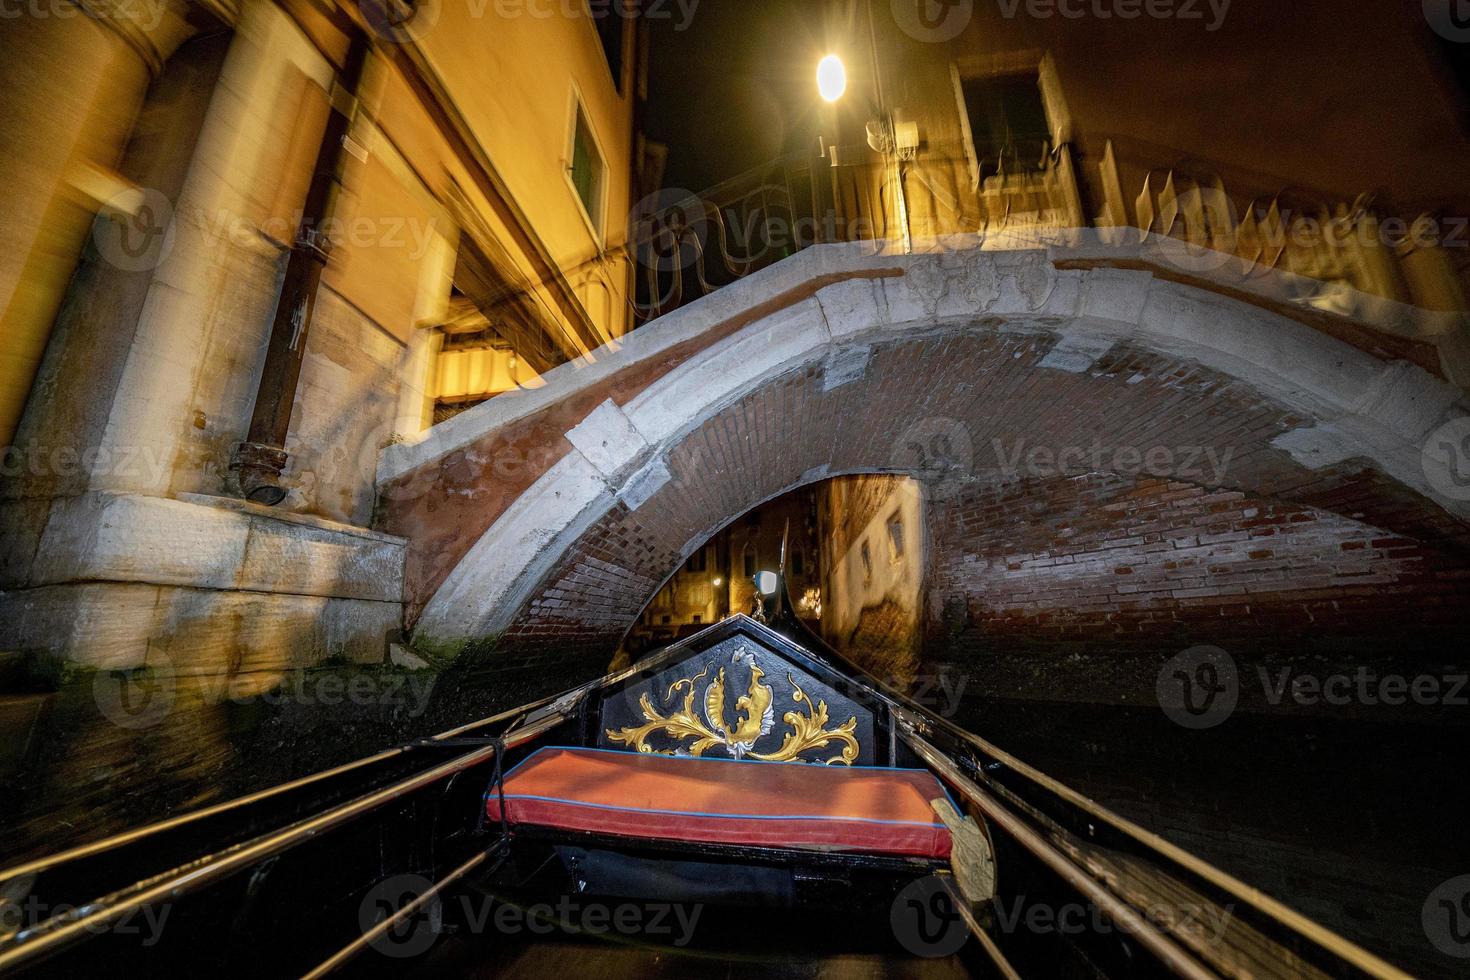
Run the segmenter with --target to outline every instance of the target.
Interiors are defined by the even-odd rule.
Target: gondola
[[[110,975],[616,975],[705,976],[870,975],[1044,977],[1404,977],[1397,969],[1305,917],[1099,805],[867,676],[824,646],[783,604],[721,621],[616,673],[532,704],[329,771],[0,872],[0,891],[12,912],[0,937],[0,973],[68,974],[105,968]]]

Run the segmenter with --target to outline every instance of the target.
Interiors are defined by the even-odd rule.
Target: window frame
[[[597,22],[597,18],[589,0],[583,0],[584,13],[591,28],[603,63],[607,68],[615,90],[621,98],[624,94],[624,76],[628,68],[629,52],[629,23],[631,19],[612,10],[610,5],[604,16],[613,18],[619,23],[619,69],[615,70],[604,46]]]
[[[968,107],[964,93],[964,82],[1020,76],[1036,77],[1054,151],[1072,140],[1072,120],[1061,91],[1060,80],[1051,54],[1037,51],[1019,51],[980,56],[967,56],[951,62],[951,77],[964,149],[970,169],[972,190],[979,190],[981,183],[980,162],[975,146]]]
[[[890,564],[898,564],[904,561],[907,552],[906,531],[901,511],[895,508],[885,522],[886,533]]]
[[[577,211],[598,248],[602,248],[605,240],[606,214],[609,196],[610,166],[608,156],[579,86],[573,80],[569,101],[569,119],[561,168],[564,181],[575,203]],[[590,138],[600,171],[594,208],[597,214],[590,213],[573,178],[573,173],[579,120],[583,123]]]

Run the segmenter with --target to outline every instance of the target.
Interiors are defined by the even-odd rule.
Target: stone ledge
[[[249,505],[220,504],[220,498],[171,499],[128,494],[96,493],[74,498],[56,499],[46,508],[9,506],[0,509],[0,521],[7,539],[35,543],[31,559],[12,562],[0,584],[12,588],[33,588],[83,582],[114,582],[401,603],[406,540],[301,515],[279,514]]]
[[[1247,275],[1239,258],[1221,252],[1190,252],[1182,242],[1154,235],[1147,244],[1133,240],[1116,244],[1103,242],[1095,234],[1047,251],[1058,269],[1124,272],[1152,276],[1255,305],[1280,316],[1294,320],[1382,360],[1405,359],[1462,387],[1470,384],[1470,361],[1465,358],[1464,336],[1470,328],[1470,313],[1429,310],[1368,294],[1342,284],[1328,284],[1282,270],[1251,266]]]
[[[200,493],[185,492],[179,494],[177,499],[190,503],[248,514],[268,520],[301,525],[338,534],[391,544],[404,545],[408,539],[352,524],[348,524],[313,515],[297,513],[264,506],[241,499]]]
[[[402,625],[400,603],[116,582],[94,582],[43,586],[0,593],[0,649],[42,651],[65,660],[103,669],[167,667],[177,674],[200,674],[268,672],[309,666],[335,657],[361,663],[382,663],[390,636]]]

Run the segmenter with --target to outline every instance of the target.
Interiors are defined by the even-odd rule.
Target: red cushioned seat
[[[946,793],[929,771],[674,757],[610,750],[550,747],[540,749],[504,776],[506,822],[630,837],[752,846],[812,848],[942,859],[950,854],[950,835],[929,804]],[[499,795],[492,791],[486,802],[489,819],[500,820]]]

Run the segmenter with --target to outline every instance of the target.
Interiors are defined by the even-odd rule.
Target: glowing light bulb
[[[834,54],[824,57],[819,63],[817,69],[817,81],[819,92],[823,99],[829,102],[835,102],[844,95],[847,85],[847,79],[845,67],[840,57]]]

